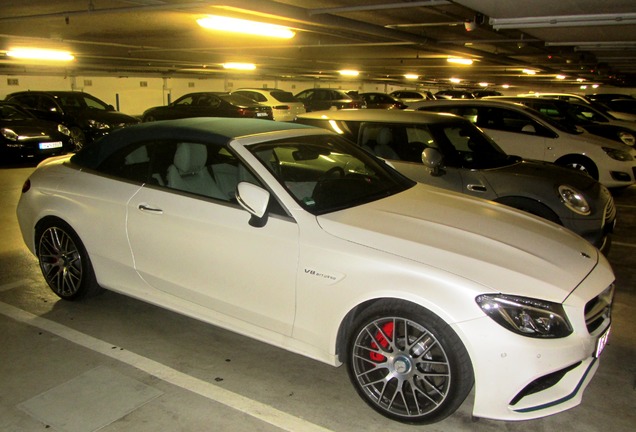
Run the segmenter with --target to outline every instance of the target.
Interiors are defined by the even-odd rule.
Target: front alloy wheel
[[[406,308],[389,310],[361,320],[351,339],[348,365],[350,377],[359,393],[371,407],[385,416],[407,423],[430,423],[441,420],[456,410],[466,397],[474,382],[472,368],[463,344],[450,328],[437,317],[408,303]]]

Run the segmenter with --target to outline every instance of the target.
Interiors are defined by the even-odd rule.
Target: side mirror
[[[263,227],[267,222],[267,212],[266,214],[270,196],[269,192],[262,188],[251,183],[245,182],[240,182],[237,187],[236,197],[239,204],[252,215],[250,219],[249,224],[254,227]]]
[[[524,125],[521,131],[525,133],[534,134],[536,134],[536,130],[534,126],[530,124],[526,124],[528,125]]]
[[[427,147],[423,150],[422,155],[422,161],[425,166],[429,171],[432,176],[439,176],[443,174],[442,166],[443,162],[443,157],[439,150],[434,148]]]

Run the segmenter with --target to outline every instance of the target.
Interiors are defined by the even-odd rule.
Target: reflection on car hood
[[[527,176],[528,181],[536,182],[540,180],[544,180],[549,181],[556,186],[565,184],[576,188],[582,192],[596,190],[595,194],[598,195],[599,183],[589,176],[578,171],[572,169],[559,166],[552,163],[532,160],[523,160],[516,163],[501,167],[483,170],[489,174],[489,180],[493,174],[506,174],[506,177],[513,176],[517,178],[517,183],[521,184]]]
[[[587,242],[569,231],[557,225],[507,207],[422,185],[418,185],[400,194],[360,206],[318,217],[319,223],[325,231],[340,238],[435,267],[482,284],[487,291],[499,292],[504,288],[507,293],[534,297],[560,302],[586,277],[598,262],[598,251]]]
[[[19,135],[23,136],[40,138],[45,139],[49,137],[61,135],[57,128],[57,123],[36,119],[25,119],[21,120],[15,120],[8,122],[1,122],[0,127],[9,128]]]

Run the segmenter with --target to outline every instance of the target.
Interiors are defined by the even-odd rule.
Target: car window
[[[298,101],[291,92],[279,91],[272,91],[270,94],[273,98],[280,102],[298,102]]]
[[[111,109],[107,104],[101,101],[96,98],[86,95],[83,95],[83,101],[85,105],[89,108],[107,111]]]
[[[193,100],[193,95],[185,95],[178,99],[173,103],[176,106],[187,106],[194,105]]]
[[[169,141],[154,141],[139,143],[123,148],[104,161],[97,171],[126,180],[189,193],[200,196],[228,202],[235,202],[235,194],[238,183],[244,181],[263,186],[255,176],[238,158],[225,147],[193,142]]]
[[[362,123],[358,135],[358,142],[361,147],[367,151],[377,156],[385,159],[411,162],[422,163],[422,152],[428,146],[437,147],[426,125],[410,125],[394,123]]]
[[[415,184],[389,167],[379,159],[368,154],[350,142],[338,136],[326,135],[315,135],[254,145],[248,148],[302,207],[313,214],[322,214],[355,206],[401,192]]]
[[[218,107],[221,102],[219,98],[215,95],[209,94],[198,94],[193,96],[192,101],[192,105],[208,107]]]
[[[0,105],[0,119],[5,120],[14,120],[12,121],[18,120],[33,119],[33,116],[27,112],[19,108],[9,105]]]

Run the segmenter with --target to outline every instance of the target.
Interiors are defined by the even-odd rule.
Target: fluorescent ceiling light
[[[525,74],[530,75],[535,75],[536,73],[536,71],[534,70],[528,69],[524,69],[521,71]]]
[[[489,22],[495,30],[505,29],[548,28],[582,26],[626,25],[631,25],[636,24],[636,13],[615,13],[611,14],[593,14],[534,17],[510,18],[490,18]]]
[[[414,80],[419,78],[420,77],[416,74],[406,74],[403,76],[407,79],[409,79]]]
[[[451,83],[458,84],[462,81],[461,80],[457,78],[450,78],[449,80]]]
[[[481,87],[488,87],[489,84],[486,82],[480,82],[479,85]]]
[[[343,76],[350,76],[354,77],[359,75],[359,71],[355,70],[340,70],[339,73]]]
[[[556,78],[560,80],[563,80],[567,77],[564,75],[556,75]]]
[[[511,88],[510,87],[510,85],[508,84],[504,84],[503,83],[502,88],[507,89]]]
[[[75,57],[70,53],[66,51],[49,50],[45,49],[29,48],[17,48],[15,49],[11,49],[6,52],[6,56],[22,59],[53,61],[72,61]]]
[[[197,23],[202,27],[208,29],[248,34],[260,36],[273,37],[289,39],[294,37],[295,33],[287,27],[247,20],[211,15],[208,16],[197,20]]]
[[[447,62],[456,64],[467,65],[471,65],[473,64],[473,60],[472,59],[460,58],[449,58],[448,57]]]
[[[255,70],[256,68],[255,64],[249,63],[237,63],[232,62],[228,63],[224,63],[222,66],[226,69],[245,70]]]

